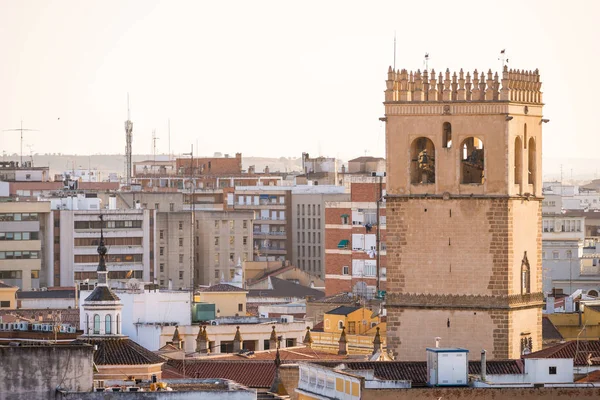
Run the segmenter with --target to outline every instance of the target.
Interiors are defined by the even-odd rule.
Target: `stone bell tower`
[[[426,347],[434,345],[436,337],[441,337],[443,346],[459,346],[470,350],[470,356],[476,358],[484,348],[496,359],[519,358],[522,353],[542,349],[541,316],[543,297],[541,290],[541,209],[542,190],[541,169],[542,129],[543,124],[541,83],[538,71],[508,70],[505,66],[500,80],[498,74],[447,72],[436,77],[435,71],[413,72],[388,70],[385,95],[387,166],[387,272],[388,346],[398,360],[424,360]]]

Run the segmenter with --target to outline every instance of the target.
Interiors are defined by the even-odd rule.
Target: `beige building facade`
[[[478,357],[483,348],[495,359],[518,358],[525,350],[534,351],[542,349],[541,314],[543,299],[541,284],[541,214],[542,187],[541,172],[542,128],[543,122],[541,84],[538,72],[510,71],[505,68],[500,75],[458,72],[441,74],[389,70],[385,94],[387,169],[387,278],[388,346],[399,360],[420,360],[426,347],[434,345],[436,337],[441,337],[444,346],[460,346],[470,350],[470,357]]]
[[[196,260],[195,270],[197,285],[212,285],[222,282],[230,282],[233,278],[236,265],[240,262],[252,260],[253,246],[253,223],[255,215],[253,211],[230,210],[232,211],[195,211],[196,225]]]
[[[48,263],[47,250],[51,243],[51,228],[49,223],[50,207],[50,202],[18,202],[9,201],[0,203],[0,280],[9,285],[16,286],[23,290],[36,289],[47,285],[49,271],[46,267]]]

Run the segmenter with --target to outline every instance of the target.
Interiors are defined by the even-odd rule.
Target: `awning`
[[[349,215],[347,214],[342,214],[341,217],[344,218],[349,218]]]
[[[338,248],[342,249],[343,248],[347,248],[349,243],[349,240],[341,240],[338,245]]]

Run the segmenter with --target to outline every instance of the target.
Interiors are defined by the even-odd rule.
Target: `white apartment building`
[[[109,205],[103,205],[100,199],[94,194],[79,194],[75,196],[48,199],[52,209],[51,222],[54,227],[54,245],[51,251],[51,257],[54,261],[52,278],[48,284],[54,286],[73,286],[77,280],[95,282],[98,259],[97,249],[101,225],[104,231],[105,243],[108,249],[107,262],[110,280],[125,282],[132,278],[147,282],[153,282],[156,276],[155,271],[157,252],[155,243],[156,231],[155,218],[156,214],[155,210],[138,208],[130,209],[117,209],[115,197],[109,197]],[[99,221],[102,214],[104,221]]]

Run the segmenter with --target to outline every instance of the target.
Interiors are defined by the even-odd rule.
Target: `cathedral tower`
[[[469,349],[471,357],[478,357],[483,348],[496,359],[519,358],[522,353],[542,349],[541,316],[543,297],[541,290],[541,202],[542,195],[541,160],[543,118],[541,84],[538,71],[513,71],[504,67],[502,74],[450,72],[436,76],[435,71],[413,72],[388,70],[385,95],[387,170],[387,271],[388,347],[399,360],[423,360],[426,347],[434,345],[436,337],[440,337],[444,346],[457,346]]]

